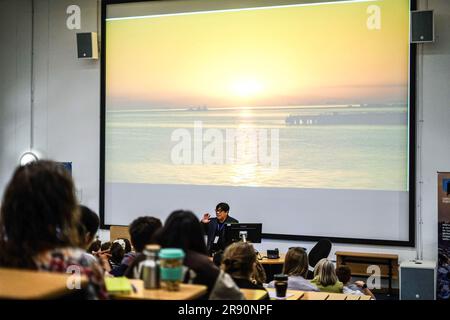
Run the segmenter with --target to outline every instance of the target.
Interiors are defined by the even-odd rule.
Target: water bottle
[[[159,264],[158,253],[161,247],[157,245],[146,245],[144,252],[146,259],[142,262],[141,275],[141,279],[143,280],[145,289],[156,289],[160,288],[160,268]]]

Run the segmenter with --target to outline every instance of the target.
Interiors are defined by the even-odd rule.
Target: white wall
[[[35,96],[34,138],[36,148],[45,156],[56,160],[73,162],[73,174],[83,202],[94,209],[98,209],[99,143],[100,61],[83,61],[76,58],[75,32],[97,31],[97,0],[35,0],[35,55],[34,62]],[[423,45],[423,56],[419,45],[418,70],[418,119],[423,113],[423,121],[417,131],[421,136],[422,148],[418,148],[418,175],[422,174],[421,194],[417,195],[423,218],[422,231],[423,241],[418,242],[419,252],[423,243],[423,259],[435,259],[437,255],[437,171],[450,171],[450,90],[450,0],[419,1],[419,8],[435,9],[437,43]],[[21,153],[29,147],[30,71],[31,52],[30,39],[30,0],[0,0],[0,38],[2,45],[0,55],[0,195]],[[342,250],[398,253],[401,260],[416,258],[416,249],[359,245],[335,245],[333,250]],[[67,30],[65,25],[66,7],[71,4],[77,4],[81,7],[82,17],[81,30]],[[293,245],[301,245],[310,249],[312,243],[298,243],[269,240],[256,247],[260,250],[277,247],[282,251]],[[109,239],[109,232],[101,231],[101,239]]]
[[[30,115],[31,39],[31,7],[29,1],[8,1],[0,0],[0,7],[0,124],[0,194],[3,194],[4,187],[18,162],[20,154],[26,149],[30,142]]]
[[[77,59],[76,33],[97,31],[97,0],[68,1],[64,0],[34,0],[34,57],[33,61],[34,97],[34,124],[33,128],[34,148],[44,157],[59,161],[73,161],[73,174],[82,202],[93,208],[98,208],[99,180],[100,93],[100,61],[94,61]],[[0,55],[1,76],[0,85],[0,140],[1,144],[0,157],[0,195],[3,190],[21,154],[30,148],[31,31],[31,0],[0,0],[0,37],[2,45]],[[81,8],[81,30],[68,30],[66,26],[66,8],[72,4],[78,4]]]
[[[437,171],[450,171],[450,1],[430,0],[420,2],[419,9],[433,9],[435,14],[435,22],[436,42],[432,44],[424,44],[422,48],[418,48],[419,53],[422,49],[424,54],[418,57],[419,62],[418,69],[423,71],[422,75],[418,80],[418,120],[421,113],[423,114],[422,128],[418,128],[422,133],[422,147],[418,152],[419,164],[418,173],[422,172],[422,205],[423,223],[422,227],[423,243],[423,254],[425,259],[437,259]],[[423,68],[419,65],[423,59]]]

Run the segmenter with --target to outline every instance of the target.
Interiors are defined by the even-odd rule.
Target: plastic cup
[[[183,272],[182,273],[183,262],[185,255],[183,249],[171,248],[160,249],[159,255],[160,263],[160,271],[161,281],[164,282],[168,291],[179,291],[180,287],[180,283],[182,282]]]

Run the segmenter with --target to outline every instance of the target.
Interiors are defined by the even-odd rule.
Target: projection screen
[[[110,1],[103,5],[102,64],[101,211],[102,225],[127,225],[137,216],[150,215],[164,219],[175,209],[191,209],[199,218],[207,212],[213,215],[216,203],[226,202],[231,206],[230,215],[242,222],[262,223],[265,238],[301,240],[313,240],[326,237],[339,242],[403,245],[414,245],[414,114],[412,80],[409,16],[411,3],[406,0],[344,1],[306,3],[301,1],[174,1],[125,2]]]

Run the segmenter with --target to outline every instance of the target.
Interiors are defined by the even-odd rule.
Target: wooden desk
[[[304,291],[292,290],[287,290],[286,292],[287,298],[285,299],[280,299],[283,300],[300,300],[303,296],[305,293]],[[275,288],[267,288],[267,291],[272,294],[273,293],[275,292]]]
[[[144,289],[144,285],[142,280],[136,279],[130,279],[130,281],[137,291],[129,294],[120,294],[114,295],[114,299],[133,300],[193,300],[199,298],[204,295],[207,291],[207,287],[203,285],[183,284],[180,285],[180,291],[168,291],[163,287],[160,289]]]
[[[381,272],[381,277],[388,278],[389,288],[389,293],[392,294],[392,280],[398,278],[398,255],[378,253],[347,252],[337,251],[336,253],[336,264],[338,268],[342,265],[350,266],[353,276],[371,276],[367,272],[367,267],[371,265],[379,265]]]
[[[314,292],[304,292],[304,294],[301,298],[300,300],[329,300],[342,301],[347,300],[351,301],[353,300],[357,301],[364,300],[371,300],[371,296],[359,295],[353,295],[338,293],[315,292]]]
[[[360,299],[361,296],[359,295],[347,295],[346,300],[353,301],[361,300]]]
[[[344,294],[334,293],[330,293],[326,300],[339,300],[341,301],[346,300],[346,299],[348,295]]]
[[[351,295],[339,293],[315,292],[309,292],[294,290],[287,290],[287,299],[279,299],[282,300],[327,300],[342,301],[347,300],[352,301],[367,300],[371,300],[371,296],[355,295]],[[265,290],[241,289],[244,295],[247,300],[259,300],[263,298],[265,294]],[[276,290],[274,288],[267,288],[267,291],[271,294]]]
[[[246,300],[260,300],[264,298],[265,295],[266,297],[266,292],[265,290],[255,289],[240,289],[240,290],[243,294]]]
[[[41,271],[36,271],[13,269],[0,268],[0,299],[52,299],[61,297],[74,292],[67,288],[67,281],[71,275],[62,273],[53,273]],[[81,287],[85,286],[87,283],[87,279],[85,276],[81,276]]]
[[[258,263],[259,262],[263,265],[283,265],[285,260],[285,254],[280,254],[280,257],[277,259],[268,259],[267,257],[261,258],[263,259],[258,259]]]
[[[302,296],[300,300],[326,300],[330,294],[325,292],[304,292],[304,295]]]
[[[285,258],[285,254],[280,254],[280,258],[276,259],[268,259],[266,258],[258,259],[258,262],[261,264],[265,271],[266,275],[266,281],[269,282],[273,280],[275,274],[278,274],[282,272],[283,267]]]

